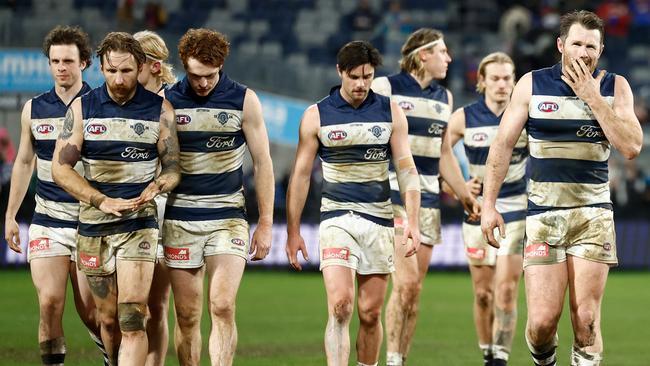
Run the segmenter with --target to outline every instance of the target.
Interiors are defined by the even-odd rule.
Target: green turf
[[[296,273],[265,271],[249,271],[244,277],[238,300],[237,317],[239,333],[239,344],[234,365],[302,365],[325,365],[322,343],[323,330],[326,319],[325,296],[321,278],[318,273]],[[477,349],[471,314],[471,283],[468,273],[444,273],[434,272],[427,276],[422,297],[421,313],[408,365],[478,365],[483,364]],[[648,349],[650,334],[650,273],[613,273],[610,277],[603,306],[603,330],[606,349],[604,365],[646,366],[650,364]],[[38,365],[37,329],[38,317],[36,297],[28,271],[0,271],[0,286],[3,290],[0,306],[0,365]],[[75,314],[69,293],[64,323],[68,348],[67,365],[100,365],[100,357]],[[526,312],[521,291],[518,327],[510,365],[531,365],[522,334]],[[568,365],[571,334],[566,309],[560,325],[560,364]],[[203,365],[209,365],[206,342],[208,331],[207,316],[203,316]],[[166,365],[178,365],[171,347]],[[379,364],[385,362],[383,349]],[[352,333],[356,332],[356,322],[353,322]]]

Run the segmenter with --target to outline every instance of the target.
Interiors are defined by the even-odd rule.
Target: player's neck
[[[145,89],[149,91],[154,93],[158,93],[160,90],[162,86],[162,81],[156,78],[151,77],[153,78],[150,78],[146,84],[147,85],[143,85]]]
[[[434,80],[433,76],[425,72],[424,76],[420,77],[413,72],[409,73],[417,82],[420,86],[421,89],[425,89],[426,87],[430,86],[433,80]]]
[[[108,93],[110,98],[116,103],[121,106],[123,105],[133,98],[137,90],[137,87],[134,87],[133,89],[127,96],[123,97],[117,96],[113,94],[110,88],[107,88]]]
[[[485,102],[489,110],[491,111],[497,116],[501,115],[507,107],[508,101],[499,102],[486,97]]]
[[[80,80],[73,85],[68,87],[60,85],[55,84],[55,92],[64,104],[69,105],[72,101],[77,95],[81,89],[83,85],[82,81]]]

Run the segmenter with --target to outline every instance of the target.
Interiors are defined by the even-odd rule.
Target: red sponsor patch
[[[323,251],[322,256],[323,260],[334,259],[348,260],[350,252],[348,248],[324,248]]]
[[[549,255],[549,245],[546,243],[533,243],[525,248],[525,258],[540,257],[548,257]]]
[[[91,255],[81,252],[80,251],[79,256],[82,265],[87,268],[99,268],[99,260],[98,256]]]
[[[473,248],[470,247],[466,248],[466,253],[469,258],[476,259],[484,259],[486,255],[486,250],[483,248]]]
[[[190,249],[188,248],[177,248],[165,247],[164,250],[165,258],[169,260],[180,260],[185,261],[190,259]]]
[[[31,240],[29,243],[29,248],[30,252],[35,252],[50,249],[49,238],[36,238],[38,239]]]

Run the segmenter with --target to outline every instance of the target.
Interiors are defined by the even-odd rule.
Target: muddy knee
[[[477,289],[475,293],[475,301],[478,306],[483,309],[486,309],[492,306],[494,300],[494,296],[492,290],[490,289]]]
[[[333,315],[338,323],[344,323],[348,321],[351,317],[353,309],[352,306],[352,300],[347,298],[346,299],[342,299],[336,302],[333,307]]]
[[[575,316],[575,344],[580,348],[591,346],[595,344],[596,336],[598,331],[596,323],[596,313],[591,309],[583,308],[579,308]]]
[[[120,303],[118,306],[118,319],[121,332],[145,331],[145,319],[147,311],[147,305],[139,303]]]

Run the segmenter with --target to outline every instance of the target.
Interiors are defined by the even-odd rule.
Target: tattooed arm
[[[79,161],[81,148],[83,144],[83,125],[82,116],[81,101],[78,97],[71,105],[66,113],[63,129],[58,138],[56,144],[52,159],[52,174],[54,182],[64,189],[74,197],[82,202],[88,203],[106,213],[113,214],[117,216],[121,216],[120,211],[130,210],[135,207],[134,200],[126,200],[118,198],[109,198],[90,185],[88,181],[77,173],[74,169],[75,164]]]
[[[157,178],[143,191],[138,200],[138,204],[141,205],[149,201],[159,194],[168,192],[177,186],[180,180],[179,151],[179,147],[176,130],[175,114],[172,105],[164,99],[160,119],[160,133],[157,145],[160,163],[160,172]]]

